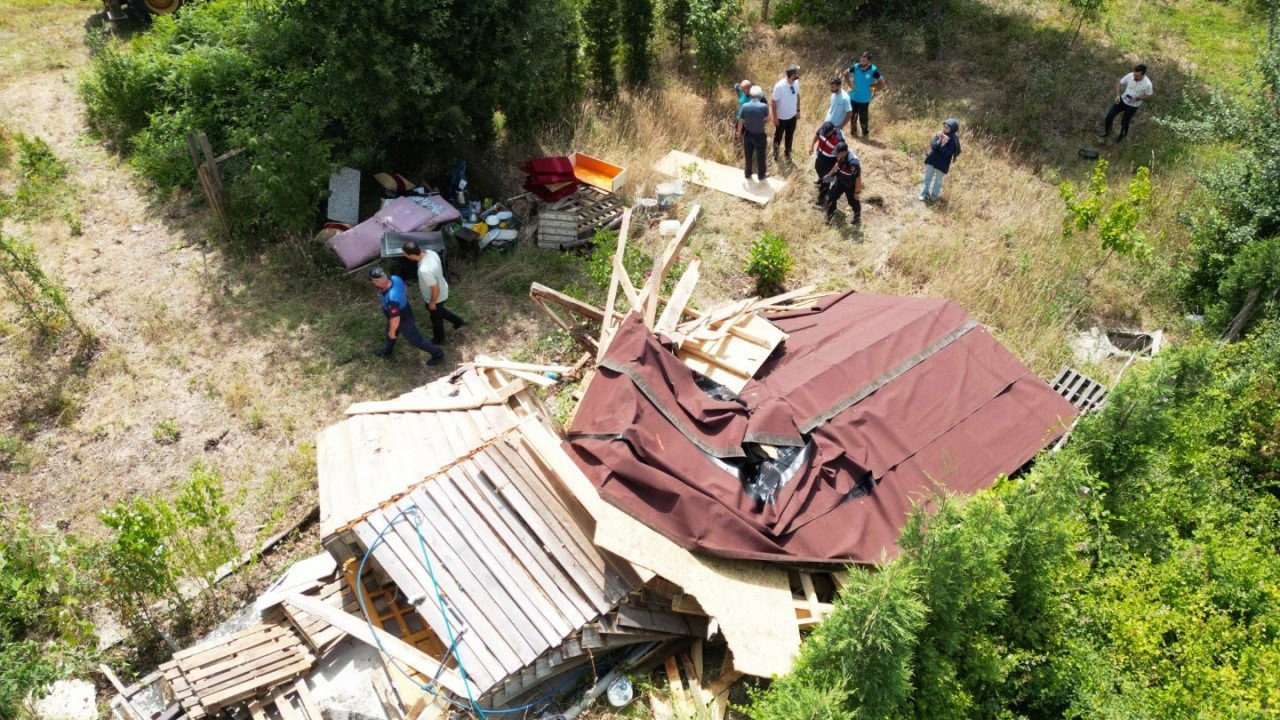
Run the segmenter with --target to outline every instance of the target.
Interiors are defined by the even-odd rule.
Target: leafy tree
[[[854,571],[855,582],[837,598],[836,609],[806,642],[793,671],[751,698],[753,718],[963,718],[1068,717],[1139,718],[1266,717],[1280,702],[1273,671],[1280,659],[1280,554],[1280,325],[1268,322],[1241,344],[1177,347],[1132,373],[1112,393],[1104,410],[1081,420],[1072,442],[1019,479],[998,481],[991,489],[966,499],[938,497],[936,513],[917,510],[899,540],[900,556],[877,572]]]
[[[306,228],[315,220],[331,164],[337,161],[370,170],[411,169],[426,158],[424,148],[438,148],[441,142],[463,140],[481,144],[493,140],[496,112],[504,115],[509,132],[524,134],[557,117],[556,107],[571,105],[578,91],[576,58],[579,33],[575,0],[492,0],[481,3],[405,0],[358,4],[342,0],[282,0],[270,3],[246,3],[241,0],[205,0],[174,15],[157,18],[151,29],[127,43],[111,41],[97,48],[82,90],[92,124],[131,156],[135,165],[162,188],[196,185],[186,148],[185,133],[204,130],[216,149],[244,148],[245,152],[227,163],[224,175],[240,235]]]
[[[1280,155],[1275,150],[1280,131],[1280,0],[1262,0],[1260,4],[1269,18],[1269,34],[1247,92],[1234,97],[1215,93],[1208,102],[1181,117],[1166,122],[1185,138],[1199,143],[1226,142],[1237,148],[1219,167],[1201,177],[1205,198],[1199,210],[1189,215],[1193,241],[1189,262],[1181,263],[1180,296],[1188,309],[1203,312],[1210,327],[1223,330],[1248,305],[1255,320],[1280,315],[1280,274],[1270,262],[1280,237]]]
[[[665,0],[662,9],[662,17],[667,26],[669,31],[675,38],[678,52],[682,55],[687,51],[687,42],[690,32],[690,19],[693,0]]]
[[[616,98],[618,89],[615,61],[620,39],[619,0],[585,0],[582,11],[585,31],[589,73],[593,82],[595,94],[602,99],[609,100]]]
[[[731,69],[743,47],[748,30],[742,18],[742,0],[689,0],[688,28],[695,42],[696,64],[705,82],[711,84],[720,79]]]
[[[653,0],[621,0],[621,29],[623,41],[623,66],[626,81],[633,85],[643,85],[649,81],[652,61],[650,46],[650,41],[654,27],[654,9]]]

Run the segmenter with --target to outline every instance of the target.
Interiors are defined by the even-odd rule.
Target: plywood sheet
[[[787,672],[801,644],[786,570],[756,561],[738,561],[695,555],[601,498],[592,483],[561,448],[559,439],[538,425],[524,424],[519,430],[529,447],[548,467],[595,520],[595,545],[680,586],[686,593],[695,597],[703,609],[717,620],[733,656],[733,666],[744,673],[764,677]]]
[[[762,205],[767,203],[788,183],[780,177],[770,176],[763,181],[745,179],[741,168],[715,163],[684,152],[673,150],[654,164],[655,169],[665,174]]]

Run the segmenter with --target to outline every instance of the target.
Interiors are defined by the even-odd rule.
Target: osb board
[[[596,489],[561,447],[559,439],[531,422],[519,428],[532,449],[595,520],[594,544],[681,587],[686,594],[694,596],[704,610],[717,620],[733,656],[734,669],[763,678],[787,672],[801,644],[786,570],[756,561],[736,561],[695,555],[601,498]]]
[[[776,176],[768,176],[765,181],[747,180],[741,167],[733,167],[709,161],[674,149],[653,165],[657,171],[699,185],[762,205],[767,203],[786,185],[786,181]]]
[[[693,370],[720,383],[736,393],[740,393],[748,380],[752,377],[786,336],[784,332],[760,316],[752,314],[748,320],[735,323],[746,334],[764,341],[763,345],[730,333],[711,340],[686,339],[675,354]]]

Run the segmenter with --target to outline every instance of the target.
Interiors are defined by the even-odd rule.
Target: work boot
[[[425,365],[432,366],[436,366],[444,363],[445,357],[443,353],[432,357]]]

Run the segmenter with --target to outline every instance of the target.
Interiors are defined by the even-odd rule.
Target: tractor
[[[145,23],[149,23],[152,16],[173,13],[179,8],[183,0],[103,0],[108,18],[113,21],[122,19],[131,15],[138,20]]]

